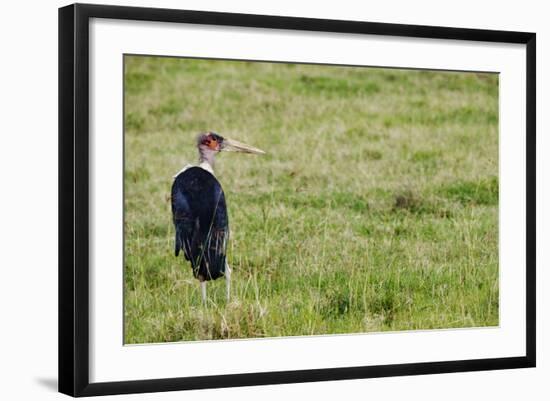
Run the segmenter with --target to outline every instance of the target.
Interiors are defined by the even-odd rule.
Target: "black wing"
[[[173,220],[176,232],[175,239],[175,256],[179,255],[180,250],[184,251],[185,258],[190,261],[195,277],[210,280],[215,279],[225,274],[226,256],[226,250],[229,234],[228,219],[224,194],[220,184],[212,174],[199,167],[192,167],[179,174],[173,182],[171,196]]]

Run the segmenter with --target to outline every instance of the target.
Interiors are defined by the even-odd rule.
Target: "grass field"
[[[466,327],[499,325],[498,253],[498,75],[492,74],[418,71],[125,56],[125,343],[136,343]],[[196,135],[208,129],[266,150],[268,155],[259,156],[230,153],[218,155],[215,169],[226,195],[232,234],[228,250],[233,282],[232,300],[226,304],[224,279],[208,283],[208,305],[202,307],[199,285],[184,257],[174,257],[174,235],[169,198],[173,175],[188,163],[197,163]]]

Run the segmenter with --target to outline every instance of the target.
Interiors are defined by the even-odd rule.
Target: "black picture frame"
[[[535,168],[536,34],[532,33],[334,20],[211,12],[99,5],[73,4],[59,9],[59,339],[59,391],[72,396],[86,396],[289,383],[472,371],[534,367],[536,362],[535,311],[535,255],[536,231]],[[526,349],[525,356],[487,359],[441,361],[387,365],[221,375],[112,382],[90,383],[89,378],[89,197],[89,81],[89,22],[91,18],[169,22],[212,25],[394,36],[526,44],[526,150],[527,154],[526,201],[527,206],[526,223]]]

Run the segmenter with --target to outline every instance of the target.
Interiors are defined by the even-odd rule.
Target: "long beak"
[[[257,148],[228,138],[224,138],[222,147],[222,151],[229,151],[246,153],[259,154],[266,154],[263,150]]]

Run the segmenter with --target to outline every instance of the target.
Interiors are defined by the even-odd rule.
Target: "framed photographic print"
[[[535,366],[535,33],[531,33],[192,11],[77,4],[59,9],[59,391],[74,396],[83,396],[529,367]]]

